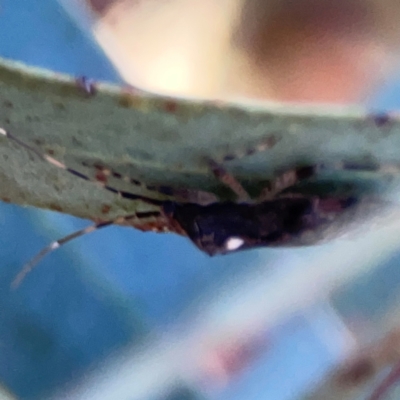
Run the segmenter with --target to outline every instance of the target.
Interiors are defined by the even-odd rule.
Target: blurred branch
[[[332,400],[336,399],[351,400],[355,399],[382,400],[388,398],[387,393],[391,392],[397,384],[399,377],[400,355],[400,333],[399,320],[400,308],[399,295],[387,305],[378,303],[379,315],[377,320],[373,321],[363,333],[368,339],[362,338],[357,345],[328,376],[326,380],[305,397],[304,400]],[[396,281],[394,290],[400,286]],[[368,397],[373,393],[373,397]]]

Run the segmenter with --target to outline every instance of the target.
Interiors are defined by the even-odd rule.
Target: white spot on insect
[[[57,241],[56,241],[52,243],[51,244],[49,247],[51,250],[54,250],[60,247],[60,243]]]
[[[236,250],[242,246],[244,244],[244,240],[238,237],[231,237],[226,241],[225,246],[227,250],[232,251]]]
[[[7,132],[2,128],[0,128],[0,134],[5,135],[3,136],[7,136]]]

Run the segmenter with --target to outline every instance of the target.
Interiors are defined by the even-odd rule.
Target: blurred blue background
[[[43,399],[45,394],[81,375],[84,371],[116,350],[141,340],[150,332],[162,332],[172,325],[189,304],[233,274],[252,267],[256,258],[261,256],[258,251],[211,259],[199,252],[184,238],[173,235],[144,234],[133,229],[111,227],[80,239],[51,254],[40,265],[24,282],[18,291],[10,292],[9,284],[22,265],[51,241],[89,224],[73,217],[0,203],[0,253],[1,257],[0,280],[0,381],[21,399]],[[91,38],[80,31],[68,17],[56,0],[2,0],[0,12],[0,56],[75,75],[84,75],[99,80],[122,82],[118,75]],[[260,357],[234,384],[224,391],[208,394],[210,398],[232,400],[272,399],[276,400],[295,399],[297,393],[325,371],[336,359],[318,341],[317,331],[321,322],[316,315],[314,321],[305,321],[300,317],[268,334],[275,340],[273,349]],[[396,107],[400,100],[395,86],[384,88],[373,106],[379,108]],[[202,398],[200,392],[183,390],[174,395],[174,400]],[[261,253],[268,258],[268,249]]]

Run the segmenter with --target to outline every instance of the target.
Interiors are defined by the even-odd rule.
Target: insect
[[[166,230],[186,236],[202,251],[211,256],[230,253],[241,250],[263,247],[296,245],[296,241],[302,234],[314,231],[357,202],[355,196],[322,198],[318,196],[287,192],[288,188],[303,180],[313,177],[318,169],[315,165],[295,168],[286,172],[272,181],[269,187],[264,190],[260,198],[253,201],[240,182],[221,165],[212,160],[207,161],[212,173],[236,194],[238,202],[226,201],[219,201],[214,194],[195,190],[176,190],[185,201],[159,200],[119,190],[107,185],[106,180],[101,178],[111,172],[105,168],[97,166],[102,175],[96,180],[70,168],[54,158],[35,149],[4,129],[0,128],[0,133],[15,143],[57,167],[63,169],[81,179],[95,182],[115,194],[130,200],[140,200],[148,204],[159,207],[157,211],[139,212],[98,223],[73,233],[52,243],[41,251],[24,266],[11,285],[16,288],[42,257],[73,239],[113,224],[127,223],[152,217],[157,219],[160,231]]]

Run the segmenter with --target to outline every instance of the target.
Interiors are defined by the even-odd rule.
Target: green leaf
[[[96,172],[92,164],[99,163],[123,175],[127,175],[149,186],[160,185],[178,188],[191,188],[214,192],[222,199],[232,196],[210,172],[206,161],[209,157],[222,163],[253,193],[257,193],[270,178],[297,165],[335,164],[344,161],[363,166],[380,166],[400,161],[400,122],[397,118],[375,117],[358,108],[266,103],[250,103],[232,104],[191,99],[178,99],[142,92],[131,87],[120,87],[104,83],[95,83],[95,95],[87,94],[75,78],[9,61],[2,60],[0,66],[0,125],[18,138],[61,161],[74,169],[94,178]],[[0,197],[5,201],[51,209],[90,219],[103,219],[151,207],[138,201],[127,201],[51,165],[5,138],[0,141]],[[358,195],[383,192],[392,188],[394,174],[389,175],[375,172],[344,171],[336,168],[321,175],[311,186],[311,191],[324,194],[344,189]],[[169,198],[140,185],[127,184],[120,179],[110,177],[109,185],[154,198]],[[264,146],[264,151],[248,156],[260,144]],[[299,190],[310,191],[310,185],[300,186]],[[242,155],[237,159],[226,161],[237,155]]]

